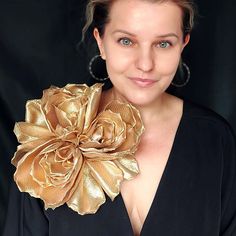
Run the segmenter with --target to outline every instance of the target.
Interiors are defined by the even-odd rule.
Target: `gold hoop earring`
[[[98,77],[93,73],[92,66],[95,60],[98,60],[96,59],[101,58],[101,55],[94,55],[96,56],[92,57],[89,63],[89,67],[87,68],[89,68],[89,72],[92,77],[96,80],[100,82],[102,82],[108,79],[109,79],[109,77],[101,78]]]
[[[183,68],[185,68],[187,75],[185,81],[182,83],[177,83],[173,81],[172,81],[171,85],[173,85],[175,87],[180,88],[186,86],[190,79],[191,73],[189,68],[186,63],[182,62],[181,65],[182,63],[182,68],[180,68],[180,73],[182,78],[184,74],[185,74],[183,70]]]

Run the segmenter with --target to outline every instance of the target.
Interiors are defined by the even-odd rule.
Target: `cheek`
[[[175,74],[176,71],[178,67],[181,55],[181,52],[178,50],[173,51],[160,53],[157,55],[156,56],[156,65],[155,63],[157,70],[158,70],[164,75],[170,75]]]
[[[132,63],[132,58],[129,54],[124,52],[123,50],[119,49],[116,47],[111,47],[109,48],[105,48],[107,70],[109,74],[118,73],[122,73],[128,70],[130,67]]]

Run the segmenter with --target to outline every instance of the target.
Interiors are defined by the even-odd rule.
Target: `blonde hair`
[[[87,31],[90,27],[95,28],[97,28],[99,32],[101,37],[103,36],[105,28],[105,26],[109,21],[109,12],[112,5],[116,0],[89,0],[86,9],[86,22],[83,28],[82,33],[82,40],[83,40]],[[193,0],[142,0],[144,1],[148,1],[154,3],[160,3],[168,1],[172,2],[179,6],[182,10],[183,13],[182,24],[183,35],[184,37],[192,31],[194,24],[194,18],[196,14],[197,9],[195,4],[194,4]]]

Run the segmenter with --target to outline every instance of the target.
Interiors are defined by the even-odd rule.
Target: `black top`
[[[141,232],[141,236],[218,236],[236,236],[236,161],[235,140],[231,129],[224,119],[212,112],[188,102],[184,102],[184,112],[176,134],[173,146],[157,191]],[[18,235],[23,236],[42,236],[46,235],[59,236],[88,236],[92,235],[101,236],[129,236],[133,235],[130,221],[121,194],[112,202],[108,199],[100,208],[96,214],[80,216],[65,205],[55,209],[44,210],[41,200],[30,197],[29,194],[19,192],[14,184],[11,190],[7,219],[4,236]]]

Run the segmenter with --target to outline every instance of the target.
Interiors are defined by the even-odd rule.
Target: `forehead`
[[[138,32],[142,31],[143,33],[153,31],[169,31],[173,31],[176,33],[182,29],[182,11],[180,7],[174,3],[170,1],[158,2],[149,1],[145,0],[115,0],[111,6],[109,14],[109,22],[107,26],[111,28],[120,28],[130,30],[135,33],[136,31]]]

